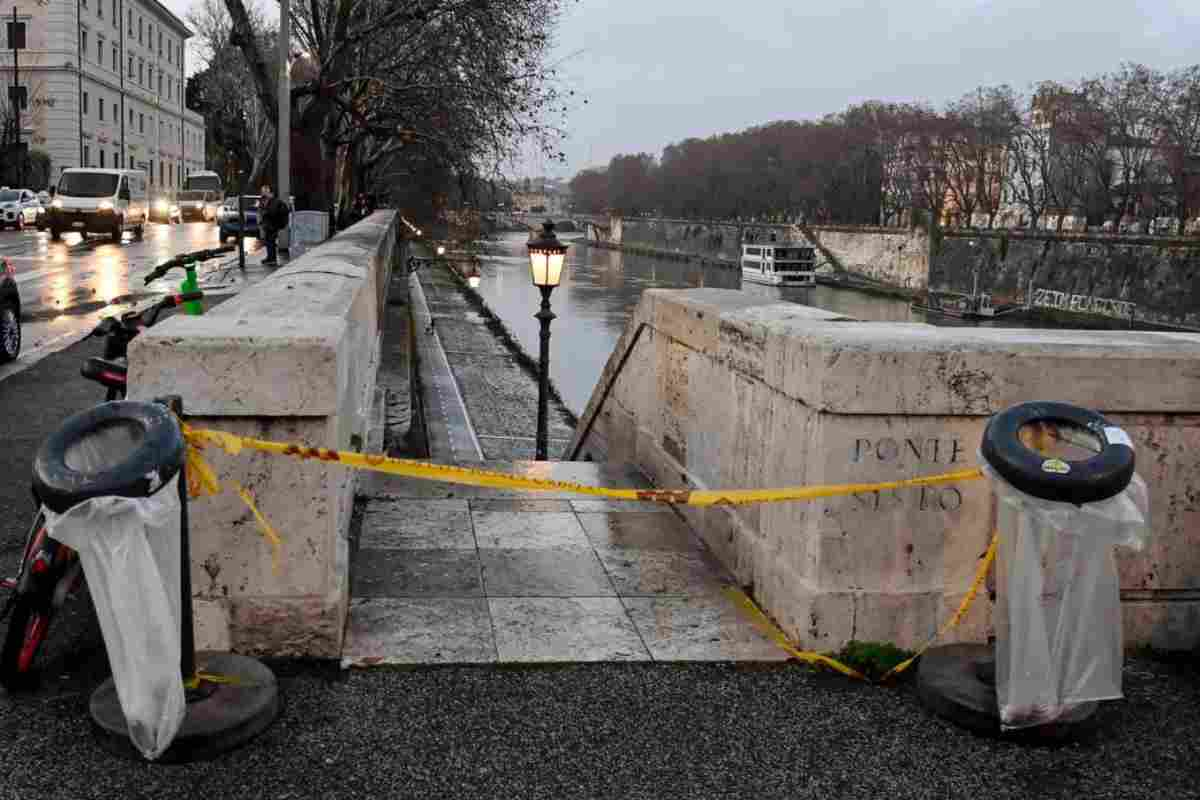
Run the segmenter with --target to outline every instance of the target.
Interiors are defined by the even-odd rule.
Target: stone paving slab
[[[497,648],[501,662],[548,662],[637,661],[650,660],[650,654],[619,600],[615,598],[591,597],[570,598],[508,598],[490,599],[489,604],[496,632]]]
[[[354,599],[343,663],[348,666],[400,663],[554,662],[648,660],[783,660],[788,656],[761,634],[720,590],[732,581],[680,516],[660,504],[577,500],[575,494],[524,492],[457,486],[379,476],[380,480],[363,482],[368,498],[352,574]],[[512,474],[622,488],[648,487],[643,475],[626,466],[583,462],[487,462],[479,466]]]

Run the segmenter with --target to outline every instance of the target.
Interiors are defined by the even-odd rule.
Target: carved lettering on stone
[[[879,438],[857,437],[850,449],[850,463],[858,464],[863,463],[940,464],[951,465],[961,463],[965,452],[960,439],[931,437],[883,437]],[[873,513],[885,513],[907,508],[923,512],[954,512],[963,505],[963,494],[955,486],[929,486],[854,494],[849,497],[849,510]],[[922,474],[915,469],[911,477]]]

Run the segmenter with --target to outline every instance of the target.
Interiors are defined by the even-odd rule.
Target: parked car
[[[5,188],[0,190],[0,226],[21,230],[27,225],[35,224],[41,203],[33,192],[28,189],[13,189]]]
[[[164,192],[153,196],[150,203],[149,216],[150,221],[169,224],[178,222],[182,222],[182,217],[180,207],[172,193]]]
[[[217,219],[219,230],[220,241],[224,242],[228,238],[237,236],[239,220],[238,197],[227,198],[220,208]],[[256,195],[244,195],[243,200],[244,226],[242,235],[251,235],[257,237],[259,233],[258,218],[258,205],[260,197]]]
[[[0,259],[0,363],[12,361],[19,356],[21,343],[20,300],[14,270],[8,259]]]

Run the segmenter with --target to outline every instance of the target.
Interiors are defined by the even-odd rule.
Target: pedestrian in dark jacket
[[[259,208],[259,226],[267,251],[267,256],[261,264],[269,266],[277,265],[276,254],[278,233],[289,225],[290,208],[280,199],[273,194],[272,188],[267,184],[261,187],[261,194]]]

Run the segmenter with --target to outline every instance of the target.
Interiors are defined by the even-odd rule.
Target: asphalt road
[[[77,233],[64,234],[60,242],[52,242],[48,233],[28,228],[24,231],[0,230],[0,256],[8,260],[14,269],[22,303],[22,355],[15,364],[0,367],[0,381],[81,337],[93,328],[100,317],[126,310],[141,300],[175,289],[184,276],[180,271],[147,287],[142,280],[155,266],[178,254],[216,247],[219,243],[216,226],[210,223],[197,222],[178,225],[149,224],[140,243],[128,232],[119,244],[106,237],[91,236],[85,240]],[[252,265],[261,259],[255,239],[245,240]],[[206,269],[213,270],[219,262],[208,262]],[[214,288],[223,281],[210,282]]]

